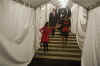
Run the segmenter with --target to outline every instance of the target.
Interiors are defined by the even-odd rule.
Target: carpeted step
[[[78,48],[79,50],[79,46],[78,45],[66,44],[48,44],[49,47],[60,48],[64,48],[62,47],[67,48]]]
[[[70,32],[67,34],[72,35],[77,35]],[[60,32],[55,32],[55,34],[59,34],[58,35],[62,33]]]
[[[50,41],[49,39],[48,43],[53,44],[77,44],[77,42],[75,41]]]
[[[81,59],[79,58],[71,57],[67,57],[55,56],[39,56],[35,58],[38,58],[43,59],[41,58],[45,59],[49,59],[58,60],[65,60],[68,61],[66,60],[70,61],[69,60],[74,62],[75,61],[81,61]]]
[[[49,51],[46,56],[56,56],[67,57],[71,57],[80,58],[81,56],[81,54],[79,53],[67,52],[60,52],[62,51],[57,52],[53,51]],[[38,53],[38,56],[44,56],[44,52],[39,51],[35,53]]]
[[[62,38],[62,35],[49,35],[49,38]],[[68,35],[69,36],[65,36],[65,38],[76,38],[76,36]]]
[[[77,48],[58,48],[52,47],[48,47],[48,52],[51,51],[59,52],[59,51],[63,52],[67,52],[80,53],[81,51],[81,50]],[[42,52],[43,50],[43,48],[41,48],[38,50]]]
[[[63,41],[63,40],[64,39],[61,38],[49,38],[50,41]],[[65,38],[64,40],[65,40],[68,41],[76,41],[76,39],[74,38]]]
[[[61,32],[57,31],[56,30],[55,34],[61,34]],[[71,32],[69,32],[69,35],[77,35]]]

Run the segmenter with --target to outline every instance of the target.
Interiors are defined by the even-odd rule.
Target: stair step
[[[49,38],[50,41],[63,41],[63,39],[61,38]],[[69,38],[65,38],[64,40],[69,41],[76,41],[76,39]]]
[[[77,35],[70,34],[67,36],[75,36]],[[57,35],[61,35],[62,36],[61,32],[60,34],[54,34]],[[53,34],[48,34],[51,35]]]
[[[49,35],[49,38],[62,38],[62,35]],[[76,36],[69,35],[64,38],[76,38]]]
[[[57,31],[56,30],[55,34],[61,34],[61,32]],[[69,31],[69,35],[77,35],[75,34],[74,34],[70,32]]]
[[[75,41],[50,41],[49,39],[48,43],[55,44],[65,44],[63,43],[68,44],[77,44],[77,42]]]
[[[59,52],[57,51],[66,52],[70,52],[77,53],[81,53],[81,50],[78,48],[60,48],[48,47],[48,51],[52,51]],[[43,48],[40,48],[39,51],[43,51]]]
[[[57,31],[56,30],[55,34],[61,34],[61,32]],[[76,34],[69,32],[69,35],[76,35]]]
[[[53,44],[60,45],[64,45],[64,43],[54,43],[50,42],[47,44]],[[78,45],[78,43],[65,43],[68,45]]]
[[[48,59],[59,60],[66,60],[77,61],[81,61],[81,59],[79,58],[68,57],[64,57],[54,56],[36,56],[36,58],[44,59]]]
[[[59,52],[61,51],[57,52],[58,51],[54,52],[56,51],[50,51],[46,54],[49,56],[59,56],[63,57],[61,56],[66,57],[76,57],[80,58],[81,56],[81,54],[79,53],[67,52]],[[44,53],[44,51],[40,51],[36,52],[38,55],[43,55]]]
[[[64,37],[64,39],[72,40],[76,40],[76,37],[72,37],[68,36],[70,37]],[[49,39],[58,39],[58,40],[62,39],[62,35],[61,37],[49,37]]]
[[[70,44],[72,45],[68,44],[48,44],[49,47],[52,47],[59,48],[57,47],[62,48],[64,47],[65,48],[79,48],[79,46],[78,45],[74,45]]]

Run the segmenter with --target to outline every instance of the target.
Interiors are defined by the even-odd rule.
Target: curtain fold
[[[0,64],[2,64],[2,66],[4,65],[5,66],[26,66],[31,60],[34,55],[33,45],[34,35],[34,27],[31,27],[35,25],[32,23],[33,21],[33,17],[34,9],[32,9],[30,8],[15,2],[16,1],[8,0],[0,0],[0,22],[1,20],[0,25]]]
[[[100,15],[100,7],[99,7],[97,8],[96,8],[92,10],[89,11],[89,15],[87,16],[89,17],[88,21],[88,25],[87,29],[86,38],[83,49],[82,56],[82,66],[99,66],[100,64],[100,50],[99,52],[100,48],[100,17],[99,19]]]
[[[80,48],[82,49],[85,39],[86,30],[85,32],[86,28],[87,20],[87,10],[80,6],[76,4],[73,4],[72,11],[72,15],[71,28],[71,32],[76,34],[77,41]]]

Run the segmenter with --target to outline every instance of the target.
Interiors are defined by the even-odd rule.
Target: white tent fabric
[[[68,7],[71,8],[73,3],[72,4],[72,0],[51,0],[52,4],[56,6],[58,8],[64,8]]]
[[[87,22],[86,24],[87,20],[87,13],[86,9],[85,9],[81,7],[79,7],[79,13],[78,18],[78,22],[77,27],[78,25],[77,30],[77,35],[78,33],[77,37],[77,41],[79,45],[80,48],[82,48],[85,40],[86,31],[85,33],[86,27]]]
[[[72,17],[71,24],[71,32],[76,33],[77,33],[77,29],[78,17],[78,5],[74,4],[74,5],[71,9],[72,15],[71,19]],[[76,16],[77,16],[77,17],[76,18]]]
[[[72,8],[72,15],[71,28],[71,32],[75,33],[76,34],[77,34],[76,38],[77,36],[77,41],[80,48],[82,48],[84,43],[85,35],[86,26],[87,22],[87,10],[80,6],[76,4],[74,4],[74,6]]]
[[[89,12],[88,18],[89,16],[87,31],[85,43],[83,48],[82,57],[82,66],[100,66],[100,50],[99,52],[100,48],[100,21],[99,23],[100,19],[99,16],[100,18],[100,7],[94,9],[90,11]]]
[[[25,6],[15,2],[11,0],[0,0],[0,22],[1,20],[0,25],[0,66],[27,66],[27,65],[31,60],[34,54],[33,46],[34,34],[34,27],[32,27],[32,25],[35,26],[31,23],[33,22],[34,9],[33,9],[26,7]]]
[[[37,49],[41,46],[39,45],[40,43],[40,38],[41,34],[40,36],[40,30],[39,32],[40,28],[40,21],[41,15],[40,17],[41,12],[41,8],[40,7],[36,9],[36,16],[35,14],[36,18],[36,49]]]

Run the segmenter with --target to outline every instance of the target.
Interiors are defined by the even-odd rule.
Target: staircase
[[[45,59],[49,59],[54,60],[52,59],[57,60],[66,60],[69,61],[67,60],[72,61],[80,61],[81,57],[81,50],[80,50],[76,41],[76,37],[75,34],[74,34],[70,32],[67,38],[64,39],[67,41],[63,41],[62,38],[62,36],[61,36],[59,31],[57,29],[56,32],[55,36],[52,36],[50,33],[49,37],[48,48],[48,52],[45,56],[42,48],[40,48],[36,53],[35,59],[36,58]]]

